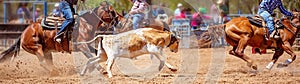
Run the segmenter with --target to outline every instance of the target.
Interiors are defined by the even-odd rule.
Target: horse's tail
[[[14,58],[14,56],[17,56],[20,50],[20,44],[21,42],[20,38],[19,38],[16,43],[11,46],[11,47],[0,54],[0,62],[2,62],[8,59],[9,58],[11,58],[12,61]]]

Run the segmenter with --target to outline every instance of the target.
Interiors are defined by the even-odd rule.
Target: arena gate
[[[180,48],[190,48],[190,38],[191,32],[190,28],[191,30],[190,26],[191,28],[190,24],[190,20],[188,19],[173,19],[172,22],[171,30],[176,31],[178,32],[181,37]]]

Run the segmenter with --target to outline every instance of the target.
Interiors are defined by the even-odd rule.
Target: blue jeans
[[[74,20],[74,19],[71,9],[70,5],[65,1],[61,1],[59,5],[61,11],[65,19],[66,19],[63,23],[60,30],[56,35],[58,35],[64,31],[65,31],[66,27],[68,27]]]
[[[264,20],[266,21],[269,32],[270,35],[274,30],[274,20],[270,13],[262,8],[261,7],[258,11],[258,14],[263,17]]]
[[[133,20],[132,18],[133,24],[133,28],[134,30],[138,28],[139,26],[139,22],[143,19],[144,15],[145,14],[133,14],[132,16]]]

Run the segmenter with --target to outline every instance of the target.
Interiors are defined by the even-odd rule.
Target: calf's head
[[[176,52],[174,53],[178,52],[179,45],[180,37],[176,34],[178,33],[173,32],[171,33],[171,37],[170,44],[166,47],[170,47],[168,48],[172,51],[170,52]]]

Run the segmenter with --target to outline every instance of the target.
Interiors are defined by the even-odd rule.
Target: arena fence
[[[176,31],[178,32],[181,37],[180,48],[190,48],[190,38],[191,32],[190,28],[191,30],[190,26],[191,28],[190,23],[190,19],[173,19],[172,22],[171,30]]]

